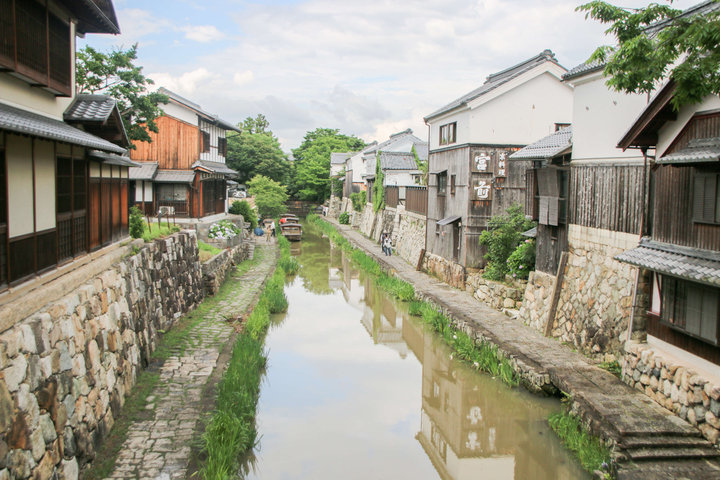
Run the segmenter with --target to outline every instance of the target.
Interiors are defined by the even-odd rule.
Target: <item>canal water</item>
[[[561,445],[545,421],[549,413],[560,410],[559,400],[534,396],[520,388],[510,389],[499,381],[455,361],[447,347],[406,310],[404,304],[391,301],[351,265],[312,225],[306,225],[303,240],[292,247],[301,265],[300,273],[285,286],[290,306],[286,314],[275,317],[267,338],[268,366],[258,407],[259,444],[247,466],[245,478],[252,479],[515,479],[581,479],[589,477]]]

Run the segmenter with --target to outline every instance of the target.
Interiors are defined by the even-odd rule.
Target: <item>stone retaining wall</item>
[[[52,478],[76,479],[81,466],[94,458],[97,447],[112,427],[125,398],[135,383],[139,370],[148,364],[150,355],[156,347],[160,332],[169,329],[177,319],[203,299],[202,279],[195,232],[184,231],[144,246],[138,253],[127,257],[64,296],[22,319],[0,334],[0,479]]]
[[[396,226],[393,231],[393,237],[396,252],[412,266],[417,266],[422,252],[425,247],[426,217],[415,213],[406,211],[403,206],[399,206],[396,212],[398,220]]]
[[[249,257],[249,253],[251,249],[251,244],[247,241],[233,248],[224,250],[208,260],[202,266],[202,276],[205,295],[210,296],[216,294],[224,282],[230,269]]]
[[[529,276],[519,313],[519,317],[525,324],[531,326],[543,334],[551,305],[554,285],[556,276],[547,273],[536,271],[532,271]]]
[[[640,236],[570,224],[569,229],[569,253],[555,320],[552,329],[552,336],[572,344],[579,349],[588,352],[620,352],[627,335],[627,328],[632,309],[633,286],[635,279],[635,267],[614,260],[614,256],[637,245]]]
[[[422,264],[422,270],[434,276],[448,284],[456,288],[465,289],[465,270],[463,266],[454,262],[448,260],[438,255],[426,252]]]
[[[716,446],[720,446],[720,384],[710,382],[692,370],[664,357],[647,344],[630,342],[626,348],[625,355],[621,360],[623,379],[628,385],[644,392],[655,401],[699,429],[705,438]]]
[[[525,289],[525,282],[518,282],[514,285],[510,285],[486,279],[482,277],[481,273],[473,273],[467,275],[466,282],[466,291],[472,294],[477,299],[483,302],[494,309],[502,312],[513,318],[517,317],[523,302],[523,296]]]

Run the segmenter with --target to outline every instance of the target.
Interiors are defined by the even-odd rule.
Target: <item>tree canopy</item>
[[[282,184],[287,185],[290,168],[286,155],[282,151],[279,141],[269,129],[269,123],[263,114],[259,114],[254,118],[248,117],[238,125],[243,133],[234,133],[228,136],[228,149],[227,162],[230,167],[239,172],[239,182],[245,183],[256,175],[262,175]]]
[[[285,203],[288,198],[286,187],[275,181],[262,175],[255,175],[248,183],[249,194],[255,197],[255,204],[261,217],[277,217],[286,211]]]
[[[301,199],[305,200],[322,202],[330,196],[330,157],[332,152],[352,152],[361,150],[366,144],[358,137],[340,134],[338,129],[318,128],[313,131],[307,132],[301,145],[293,150],[294,162],[294,173],[291,187],[294,193]]]
[[[168,96],[155,92],[147,92],[147,87],[155,83],[143,75],[142,68],[134,63],[137,58],[137,44],[126,50],[116,49],[107,54],[88,46],[77,52],[76,69],[77,93],[104,94],[115,97],[129,140],[152,142],[148,131],[157,133],[158,129],[154,120],[163,113],[158,104],[168,102]]]
[[[706,9],[701,13],[681,15],[683,11],[670,7],[671,0],[667,0],[667,4],[650,3],[646,8],[624,8],[602,1],[593,1],[579,6],[577,10],[586,12],[587,16],[610,26],[605,32],[617,38],[617,45],[599,47],[590,59],[605,62],[604,73],[608,78],[607,83],[611,88],[628,93],[650,93],[663,81],[669,78],[675,82],[676,88],[673,104],[676,109],[685,104],[697,103],[709,94],[720,94],[720,18],[718,14],[720,8]]]

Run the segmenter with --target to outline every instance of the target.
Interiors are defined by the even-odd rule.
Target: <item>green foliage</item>
[[[365,145],[363,141],[357,137],[340,134],[338,129],[318,128],[311,132],[307,132],[302,143],[298,148],[293,150],[294,164],[295,170],[291,190],[293,194],[304,200],[323,202],[330,196],[330,157],[332,152],[351,152],[361,150]]]
[[[604,72],[609,86],[619,91],[634,93],[651,93],[658,84],[669,78],[675,81],[676,89],[672,103],[676,109],[685,104],[699,103],[706,96],[720,93],[720,15],[717,11],[701,15],[679,16],[682,12],[667,5],[652,2],[646,8],[631,8],[619,7],[603,1],[592,1],[579,6],[577,10],[586,12],[586,16],[609,26],[606,32],[616,38],[617,46],[600,46],[593,54],[590,60],[598,60],[605,63]],[[662,28],[646,28],[658,22],[663,22]]]
[[[144,227],[142,236],[143,240],[147,243],[152,241],[157,238],[162,238],[170,235],[179,231],[180,231],[180,227],[172,224],[168,227],[166,223],[161,223],[159,227],[156,223],[152,223],[148,224],[144,224],[143,227]]]
[[[287,275],[293,275],[297,273],[300,267],[298,260],[290,254],[290,243],[284,236],[280,235],[278,238],[278,242],[280,253],[280,257],[278,261],[278,266],[284,270]]]
[[[88,45],[76,53],[76,79],[77,93],[105,94],[114,97],[130,140],[151,142],[149,132],[159,132],[155,119],[163,114],[159,104],[168,102],[168,96],[155,92],[148,93],[149,88],[154,82],[143,75],[142,68],[133,64],[137,57],[137,43],[127,50],[116,49],[108,53],[101,53]]]
[[[410,151],[412,152],[418,169],[422,172],[422,176],[420,180],[420,185],[427,185],[428,175],[428,162],[420,160],[418,155],[414,143]]]
[[[373,184],[372,191],[372,195],[374,213],[385,207],[384,194],[384,174],[381,167],[380,156],[380,152],[378,152],[376,158],[376,167],[375,180]]]
[[[242,215],[245,221],[250,224],[251,228],[254,229],[257,225],[257,215],[256,213],[248,201],[244,200],[239,201],[235,201],[229,209],[229,213]]]
[[[222,251],[222,250],[212,245],[206,243],[200,240],[198,240],[198,249],[201,251],[207,252],[211,254],[212,256],[216,255]]]
[[[342,197],[342,194],[344,186],[344,179],[346,175],[346,171],[344,165],[342,170],[332,177],[331,178],[331,193],[336,196]]]
[[[340,224],[344,224],[346,225],[350,223],[350,217],[348,212],[343,212],[339,215],[339,219],[338,220]]]
[[[255,203],[259,213],[263,217],[277,217],[286,211],[285,203],[288,198],[286,191],[286,187],[267,177],[261,175],[257,175],[248,182],[249,193],[255,197]]]
[[[589,433],[585,429],[577,418],[567,413],[554,413],[549,416],[548,421],[550,426],[560,438],[567,448],[575,454],[585,470],[592,473],[596,470],[607,471],[611,460],[610,452],[608,448],[604,446],[600,440]]]
[[[132,238],[141,238],[143,234],[145,227],[145,222],[142,213],[137,206],[133,206],[130,210],[129,221],[129,232]]]
[[[279,141],[269,129],[269,122],[261,113],[255,119],[248,117],[239,126],[243,133],[229,132],[227,137],[228,147],[227,162],[229,166],[238,172],[240,183],[245,183],[257,175],[262,175],[284,185],[288,183],[290,171],[290,164],[280,145]]]
[[[287,298],[284,293],[284,280],[286,273],[282,268],[278,268],[267,282],[264,294],[268,302],[268,306],[270,313],[278,313],[286,311],[288,307],[288,303]]]
[[[226,219],[224,219],[219,221],[212,224],[209,229],[208,237],[217,239],[218,238],[225,238],[225,239],[234,237],[240,234],[241,232],[240,228],[235,225],[234,223]]]
[[[512,253],[507,260],[508,272],[513,278],[527,280],[529,275],[529,272],[534,269],[536,256],[536,250],[535,241],[530,238],[519,244],[517,248]]]
[[[488,260],[483,276],[492,280],[502,281],[508,273],[508,259],[513,252],[521,242],[523,238],[521,234],[534,226],[534,222],[526,219],[523,212],[523,207],[516,204],[507,209],[506,214],[493,216],[488,223],[488,230],[482,232],[479,238],[480,245],[488,246],[484,259]]]
[[[366,192],[363,191],[359,192],[355,192],[350,194],[350,198],[353,206],[353,209],[358,212],[361,212],[366,202]]]
[[[620,379],[622,372],[622,368],[616,360],[612,361],[608,361],[602,362],[597,365],[598,367],[608,371]]]

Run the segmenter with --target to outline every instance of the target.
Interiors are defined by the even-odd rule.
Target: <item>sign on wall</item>
[[[491,152],[485,151],[477,151],[474,156],[473,163],[473,171],[478,172],[488,172],[491,167],[491,162],[492,158],[491,156]]]

